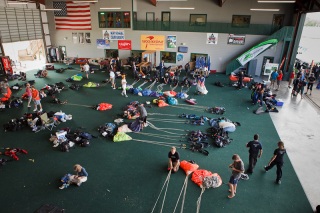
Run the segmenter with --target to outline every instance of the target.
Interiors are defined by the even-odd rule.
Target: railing
[[[190,32],[208,32],[221,33],[240,34],[263,35],[271,35],[281,28],[278,26],[262,24],[235,25],[228,23],[217,23],[213,22],[201,23],[179,22],[171,22],[149,21],[134,21],[133,24],[133,30],[161,31],[167,31]]]

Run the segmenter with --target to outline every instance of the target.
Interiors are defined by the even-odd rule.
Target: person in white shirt
[[[116,89],[115,80],[115,74],[113,70],[110,70],[110,75],[109,73],[110,78],[111,86],[113,89]]]
[[[122,91],[121,95],[127,97],[128,97],[126,93],[126,84],[127,86],[126,76],[124,75],[122,75],[121,85],[122,87]]]
[[[87,62],[83,67],[83,69],[86,75],[87,79],[89,78],[90,68],[90,67]]]

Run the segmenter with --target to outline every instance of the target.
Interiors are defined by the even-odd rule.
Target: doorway
[[[155,14],[154,12],[147,12],[146,15],[146,25],[147,29],[151,29],[149,28],[153,29],[154,28]]]
[[[171,14],[170,12],[162,12],[161,17],[162,25],[163,29],[167,29],[170,28]]]

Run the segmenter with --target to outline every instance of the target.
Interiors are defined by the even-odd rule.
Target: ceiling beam
[[[157,5],[157,0],[150,0],[151,4],[155,6]]]
[[[227,0],[218,0],[219,2],[219,6],[222,7],[223,5],[226,1]]]

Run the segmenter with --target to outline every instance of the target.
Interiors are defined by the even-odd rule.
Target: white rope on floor
[[[182,187],[177,201],[174,209],[173,213],[175,213],[176,210],[182,193],[183,190],[184,192],[184,194],[182,200],[181,209],[180,213],[183,213],[184,202],[185,198],[186,191],[188,180],[188,174],[185,179],[184,183]]]
[[[156,80],[154,81],[152,82],[154,83],[152,83],[147,87],[145,89],[153,90],[152,89],[155,84],[156,84]]]
[[[168,174],[164,183],[159,194],[155,203],[151,212],[152,213],[153,213],[158,201],[165,186],[166,186],[165,194],[163,200],[162,206],[160,212],[162,212],[165,199],[166,194],[170,179],[171,173],[171,169],[168,173]]]
[[[78,106],[89,107],[93,107],[88,105],[74,104],[70,103],[66,103],[63,105],[69,105]]]
[[[157,92],[159,93],[162,92],[164,84],[165,85],[167,84],[161,83],[163,84],[159,84],[157,87],[156,93]]]
[[[179,104],[179,105],[191,107],[200,108],[206,109],[209,107],[198,105],[193,105],[183,104]]]
[[[143,86],[148,83],[148,81],[144,81],[144,82],[137,87],[137,88],[141,88]]]
[[[133,138],[132,140],[140,142],[152,144],[157,145],[172,147],[173,146],[177,146],[177,148],[180,148],[180,143],[175,143],[165,142],[161,142],[155,141],[145,140],[135,139]]]
[[[144,135],[157,137],[164,138],[171,140],[177,140],[172,138],[176,137],[181,138],[182,136],[183,135],[179,136],[171,136],[171,135],[169,136],[161,134],[156,134],[141,132],[135,132],[133,133]]]
[[[175,133],[163,130],[166,129],[180,131],[187,131],[183,129],[166,128],[159,128],[153,125],[151,122],[147,121],[148,125],[152,128],[159,131],[165,132],[169,134],[177,135],[181,135],[179,133]]]
[[[200,208],[202,195],[204,193],[205,189],[204,187],[200,187],[202,188],[201,193],[197,201],[197,209],[196,213],[199,213],[200,212]]]
[[[160,119],[152,118],[148,118],[148,120],[161,122],[174,123],[178,123],[182,124],[186,122],[183,120],[173,119],[169,120],[171,119]]]
[[[170,105],[170,107],[181,109],[195,111],[200,112],[204,112],[204,109],[193,108],[191,107],[187,107],[176,105]],[[191,104],[190,106],[192,106]]]
[[[154,115],[159,116],[157,115],[161,116],[165,115],[166,116],[173,116],[177,117],[179,115],[169,114],[155,113],[148,113],[148,115]]]

